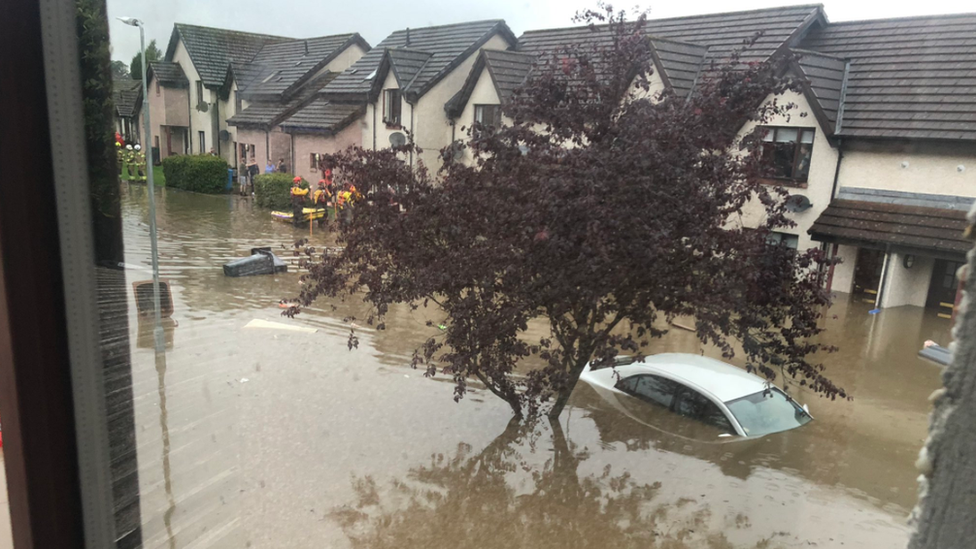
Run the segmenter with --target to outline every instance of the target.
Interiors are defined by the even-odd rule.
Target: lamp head
[[[117,17],[117,19],[125,24],[132,26],[136,26],[137,27],[142,26],[142,22],[136,18],[130,17]]]

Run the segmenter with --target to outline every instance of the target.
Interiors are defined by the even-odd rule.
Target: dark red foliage
[[[341,231],[342,248],[310,263],[299,304],[360,292],[380,318],[393,303],[436,306],[443,310],[445,329],[419,346],[413,361],[430,375],[446,373],[456,379],[456,399],[462,398],[472,377],[509,403],[516,415],[560,414],[587,361],[607,361],[620,352],[638,354],[648,338],[662,335],[662,321],[681,315],[694,315],[700,340],[717,345],[729,357],[739,341],[752,368],[773,381],[777,373],[798,378],[827,397],[846,396],[806,357],[822,348],[811,339],[821,331],[817,323],[829,302],[820,276],[828,261],[819,249],[801,252],[767,244],[768,231],[791,226],[785,206],[786,191],[760,183],[765,172],[756,138],[737,139],[746,120],[764,121],[792,106],[763,100],[791,88],[781,69],[783,59],[745,65],[735,57],[710,68],[689,100],[665,92],[653,101],[646,97],[649,56],[643,16],[632,23],[609,10],[602,14],[584,14],[589,21],[602,20],[613,39],[604,48],[571,47],[554,55],[503,111],[514,123],[494,131],[470,129],[473,165],[447,161],[435,181],[424,168],[404,163],[413,146],[377,151],[351,149],[327,158],[340,182],[354,184],[367,199],[356,206],[354,220]],[[733,224],[749,201],[758,201],[766,208],[761,227],[752,231]],[[536,318],[548,319],[552,337],[526,342],[527,323]],[[545,366],[518,377],[512,375],[521,361],[532,354],[542,358]]]

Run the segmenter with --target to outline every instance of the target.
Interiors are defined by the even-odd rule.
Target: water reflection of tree
[[[544,448],[543,431],[513,423],[478,454],[471,454],[469,445],[461,444],[454,456],[434,455],[429,463],[412,468],[406,478],[382,487],[370,476],[353,479],[356,501],[331,513],[355,548],[459,547],[497,548],[524,547],[669,547],[732,547],[721,533],[702,535],[709,512],[705,507],[676,519],[668,507],[652,502],[661,483],[639,484],[626,472],[615,475],[608,464],[599,475],[579,476],[579,466],[589,456],[569,442],[558,422],[549,425],[551,448]],[[541,465],[534,462],[546,455]]]

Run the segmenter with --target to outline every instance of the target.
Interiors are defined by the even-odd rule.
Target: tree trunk
[[[965,293],[954,330],[955,348],[952,362],[943,374],[944,388],[933,394],[935,404],[930,423],[930,436],[920,454],[917,464],[920,474],[919,502],[911,517],[917,528],[909,544],[909,549],[952,549],[975,546],[976,540],[976,306],[972,302],[976,295],[976,252],[970,252],[965,283]],[[971,224],[974,219],[975,209],[969,216]]]
[[[572,394],[579,379],[580,374],[588,362],[588,358],[579,360],[577,362],[570,371],[570,381],[558,394],[554,403],[547,415],[551,420],[559,417]]]

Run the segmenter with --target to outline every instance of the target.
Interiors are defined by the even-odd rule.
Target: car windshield
[[[751,395],[727,402],[727,407],[739,422],[747,436],[755,437],[787,430],[801,426],[811,421],[812,417],[801,407],[791,400],[780,389],[772,388],[768,391],[761,391]]]

